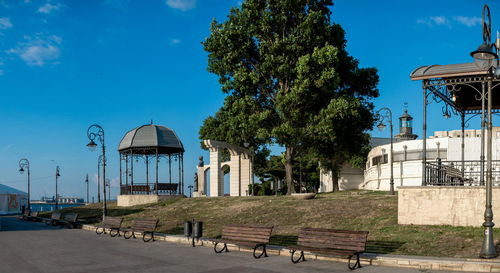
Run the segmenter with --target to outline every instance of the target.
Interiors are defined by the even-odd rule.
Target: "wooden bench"
[[[109,233],[111,237],[120,236],[120,230],[123,220],[123,218],[119,217],[112,217],[106,216],[103,221],[101,225],[96,227],[96,231],[95,229],[96,234],[106,234],[106,229],[109,229]],[[115,231],[115,233],[112,232]]]
[[[306,251],[317,254],[343,256],[348,257],[348,268],[352,270],[361,267],[359,256],[359,254],[365,251],[368,231],[361,231],[339,230],[316,228],[302,228],[299,233],[297,245],[288,246],[287,248],[290,249],[292,262],[297,264],[300,260],[305,261],[304,255],[304,251]],[[300,250],[300,255],[298,259],[294,259],[294,253]],[[351,267],[351,260],[353,256],[356,256],[356,263]]]
[[[470,179],[468,179],[462,176],[462,172],[458,169],[451,166],[443,166],[442,164],[441,168],[445,175],[445,181],[447,184],[450,183],[453,185],[458,185],[463,186],[465,182],[470,182]]]
[[[69,214],[65,214],[62,220],[60,220],[56,221],[56,225],[65,226],[70,227],[68,228],[73,228],[77,227],[78,223],[77,221],[78,219],[78,214],[76,213],[67,213]]]
[[[51,214],[51,218],[47,219],[43,219],[47,225],[56,225],[59,220],[60,222],[62,214],[59,212],[54,212]]]
[[[154,233],[156,229],[158,223],[158,219],[150,218],[145,218],[143,219],[138,219],[133,221],[131,227],[123,229],[120,229],[124,232],[123,234],[125,239],[130,239],[131,237],[136,238],[135,233],[135,232],[139,232],[143,234],[142,238],[144,242],[148,242],[152,240],[155,241],[154,237]],[[149,234],[152,236],[148,239],[146,239],[147,234]]]
[[[27,222],[28,221],[32,221],[34,222],[38,221],[41,221],[41,218],[38,216],[39,212],[31,212],[28,214],[30,215],[26,217]]]
[[[27,218],[28,218],[30,214],[30,210],[29,209],[25,209],[23,213],[23,214],[18,216],[18,219],[23,220],[27,220]]]
[[[269,242],[273,227],[274,226],[250,225],[223,225],[222,235],[220,239],[210,239],[215,243],[214,250],[216,253],[220,253],[224,251],[228,252],[227,244],[232,244],[245,246],[253,248],[253,256],[257,259],[263,256],[268,257],[267,255],[266,246]],[[224,244],[223,248],[218,251],[217,247],[218,244]],[[256,253],[257,248],[262,248],[262,252],[258,255]]]

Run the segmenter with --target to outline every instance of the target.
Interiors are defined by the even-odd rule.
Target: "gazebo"
[[[410,78],[415,81],[422,81],[423,97],[423,141],[422,164],[422,188],[400,188],[398,203],[398,224],[424,224],[479,225],[484,215],[484,235],[480,258],[493,258],[497,256],[493,238],[493,210],[497,214],[500,210],[498,206],[500,188],[493,189],[493,173],[497,174],[500,167],[499,162],[494,162],[492,156],[492,141],[493,114],[500,113],[500,96],[497,96],[500,86],[500,62],[498,57],[500,48],[500,39],[498,35],[495,43],[491,43],[491,18],[489,8],[486,4],[483,8],[482,18],[483,42],[478,49],[469,54],[474,58],[474,63],[423,66],[416,69],[411,73]],[[443,116],[448,118],[452,113],[461,117],[461,162],[443,162],[438,158],[437,162],[428,162],[427,157],[426,137],[427,131],[427,105],[433,100],[437,103],[444,102],[443,111]],[[480,158],[468,163],[464,158],[464,129],[471,117],[481,115],[481,134],[476,136],[481,140]],[[479,176],[477,176],[477,167],[479,167]]]
[[[152,124],[140,126],[126,133],[120,143],[118,149],[120,156],[120,195],[122,200],[126,200],[122,196],[136,196],[127,198],[130,200],[137,200],[142,199],[136,195],[152,196],[143,198],[147,203],[159,198],[153,196],[178,195],[183,195],[184,178],[183,159],[184,148],[182,143],[175,132],[169,128]],[[136,181],[134,174],[134,163],[139,163],[139,160],[144,161],[146,168],[146,176],[144,180],[140,181]],[[163,158],[168,165],[168,181],[159,181],[159,165]],[[155,170],[155,178],[151,181],[149,177],[150,163],[153,163]],[[177,171],[177,177],[173,179],[172,174]],[[146,203],[145,201],[133,201],[135,202]]]

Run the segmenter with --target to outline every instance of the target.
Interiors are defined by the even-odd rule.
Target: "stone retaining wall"
[[[423,187],[398,187],[398,224],[432,225],[471,226],[480,227],[484,221],[485,199],[485,191],[484,187],[471,187],[431,186]],[[495,219],[500,219],[500,187],[494,187],[492,195],[493,197],[493,211]],[[496,220],[499,224],[500,220]]]

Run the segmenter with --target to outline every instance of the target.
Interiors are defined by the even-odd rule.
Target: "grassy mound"
[[[254,223],[274,225],[272,244],[285,245],[294,243],[300,227],[318,227],[369,231],[368,252],[413,255],[459,257],[477,257],[482,241],[483,228],[479,227],[423,226],[405,226],[397,224],[397,197],[383,192],[371,192],[351,191],[338,193],[320,194],[313,200],[300,200],[287,196],[200,198],[178,198],[155,204],[145,205],[123,208],[111,203],[108,208],[110,216],[124,216],[126,226],[135,218],[150,217],[160,218],[158,231],[173,234],[181,234],[184,221],[193,218],[204,223],[204,237],[215,237],[221,234],[222,225],[232,223]],[[96,223],[100,221],[101,212],[101,203],[83,207],[62,209],[63,212],[76,212],[89,223]],[[500,232],[495,231],[495,238],[499,238]]]

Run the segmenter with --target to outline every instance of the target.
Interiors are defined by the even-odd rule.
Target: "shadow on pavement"
[[[24,221],[19,219],[15,216],[0,216],[0,232],[17,231],[23,231],[46,230],[59,230],[60,227],[49,226],[41,222],[36,222]]]

